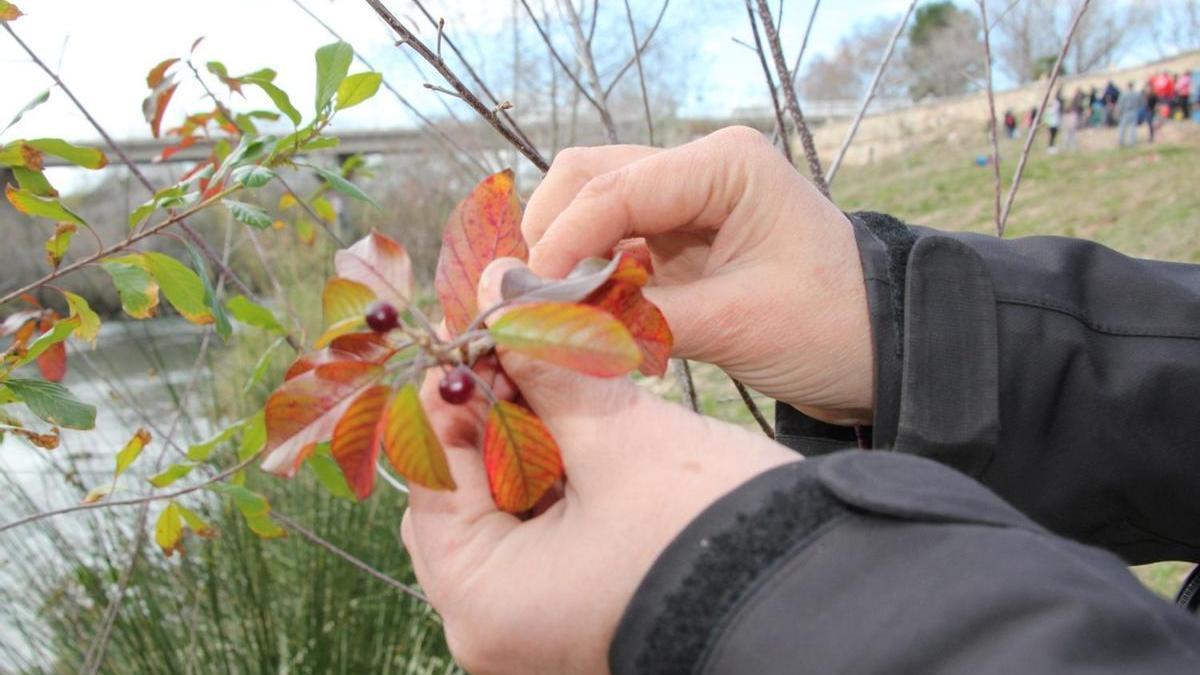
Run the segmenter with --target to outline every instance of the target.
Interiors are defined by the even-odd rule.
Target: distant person
[[[1003,121],[1008,139],[1013,139],[1016,137],[1017,123],[1017,119],[1012,109],[1005,110]]]
[[[1120,147],[1132,146],[1136,144],[1137,128],[1146,105],[1144,94],[1137,89],[1132,80],[1119,96],[1117,106],[1119,123],[1118,136]]]
[[[1165,117],[1170,117],[1170,109],[1175,99],[1175,84],[1174,80],[1168,72],[1164,70],[1152,79],[1151,84],[1156,100],[1156,107],[1151,109],[1160,113]]]
[[[1116,105],[1120,95],[1120,91],[1112,80],[1109,80],[1106,86],[1103,97],[1106,113],[1105,118],[1105,123],[1109,126],[1115,126],[1116,122]]]
[[[1064,147],[1069,151],[1077,148],[1076,139],[1076,135],[1078,128],[1082,125],[1085,97],[1083,90],[1077,88],[1071,99],[1067,109],[1067,113],[1064,122]]]
[[[1046,111],[1046,124],[1048,128],[1049,138],[1048,150],[1050,154],[1056,154],[1058,150],[1056,143],[1057,138],[1061,124],[1063,102],[1060,91],[1048,104]]]
[[[1154,91],[1152,84],[1148,84],[1143,90],[1144,106],[1139,114],[1139,124],[1144,120],[1148,128],[1148,140],[1151,144],[1155,141],[1156,113],[1158,98]]]
[[[1038,116],[1038,110],[1037,106],[1032,106],[1025,119],[1025,126],[1030,135],[1034,133],[1034,124]]]
[[[1175,89],[1176,96],[1183,120],[1190,120],[1192,111],[1191,105],[1192,83],[1191,71],[1184,71],[1178,78],[1176,82]]]
[[[1088,115],[1087,126],[1092,127],[1098,126],[1104,123],[1106,110],[1103,98],[1098,91],[1096,87],[1092,86],[1088,101]]]

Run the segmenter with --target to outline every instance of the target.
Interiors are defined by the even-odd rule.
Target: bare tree
[[[978,57],[982,48],[980,23],[977,16],[948,2],[925,5],[920,9],[909,33],[908,48],[904,55],[910,97],[917,101],[927,97],[938,97],[965,93],[975,88],[983,73]]]
[[[849,34],[843,37],[832,54],[812,56],[809,60],[809,65],[800,82],[805,99],[860,99],[865,92],[879,61],[889,42],[897,17],[890,17],[856,25]],[[907,95],[907,84],[905,74],[897,67],[886,72],[880,83],[878,95],[883,98],[892,98]]]
[[[994,47],[999,65],[1019,82],[1033,81],[1046,74],[1072,25],[1073,15],[1071,3],[1056,2],[1052,0],[990,0],[988,14],[994,17]],[[1127,53],[1145,34],[1145,29],[1158,19],[1159,10],[1142,3],[1125,3],[1108,2],[1095,4],[1084,17],[1078,26],[1064,65],[1067,72],[1084,73],[1110,66]]]

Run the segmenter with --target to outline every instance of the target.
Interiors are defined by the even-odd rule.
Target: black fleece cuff
[[[828,524],[849,512],[820,482],[816,475],[822,460],[809,460],[785,465],[757,476],[717,501],[696,518],[656,560],[625,612],[609,652],[610,667],[614,674],[633,673],[644,675],[691,673],[725,618],[757,581],[770,575],[776,563],[790,558]]]

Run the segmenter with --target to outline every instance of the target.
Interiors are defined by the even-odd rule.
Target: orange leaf
[[[143,102],[143,112],[146,120],[150,125],[154,138],[158,138],[160,134],[160,128],[165,111],[178,85],[165,79]]]
[[[324,363],[285,382],[268,398],[265,408],[267,440],[262,468],[268,472],[289,476],[293,475],[313,444],[330,438],[338,421],[352,401],[363,389],[374,383],[383,372],[383,366],[355,360]]]
[[[291,364],[285,374],[285,380],[289,380],[322,364],[337,361],[355,360],[378,364],[382,364],[397,351],[384,336],[371,332],[345,334],[332,340],[327,348],[319,351],[303,354]]]
[[[673,343],[673,335],[664,315],[658,307],[644,297],[640,288],[648,280],[648,272],[635,256],[623,256],[617,270],[608,282],[589,297],[586,303],[608,312],[628,329],[641,354],[640,373],[650,376],[661,376],[665,374]]]
[[[152,90],[158,88],[160,84],[164,81],[166,72],[171,66],[179,61],[179,58],[168,58],[158,64],[149,71],[146,78],[147,86]]]
[[[379,431],[385,453],[392,466],[411,483],[437,490],[454,490],[456,486],[451,474],[444,451],[425,414],[415,385],[408,383],[396,393],[388,404],[380,421]]]
[[[21,11],[17,6],[6,1],[4,2],[0,2],[0,21],[14,21],[23,15]]]
[[[365,237],[347,249],[335,253],[335,268],[337,276],[359,282],[370,288],[378,299],[392,303],[398,310],[406,307],[412,298],[414,281],[411,263],[404,246],[374,230]]]
[[[514,402],[500,401],[490,411],[484,431],[483,458],[493,499],[499,508],[510,513],[519,513],[529,510],[563,475],[563,467],[558,446],[541,420],[530,410]]]
[[[194,145],[199,138],[195,136],[189,136],[184,138],[178,143],[164,149],[153,161],[156,162],[162,162],[168,159],[174,155]]]
[[[491,176],[478,184],[469,196],[457,205],[446,224],[435,277],[435,286],[442,305],[447,325],[452,335],[465,329],[477,313],[476,292],[481,272],[492,260],[501,257],[527,258],[528,250],[520,231],[521,207],[516,195],[512,170],[507,170]]]
[[[316,347],[323,347],[336,337],[358,330],[365,326],[365,311],[368,305],[376,299],[374,292],[364,284],[348,279],[333,277],[327,281],[322,295],[323,321],[325,331],[316,342]]]
[[[355,398],[334,428],[330,451],[340,467],[348,485],[360,501],[369,496],[373,489],[376,478],[376,462],[378,457],[380,440],[378,434],[382,414],[390,393],[390,388],[384,385],[376,385],[366,389]]]
[[[573,303],[544,302],[518,306],[506,312],[490,326],[489,332],[496,344],[509,350],[588,374],[603,377],[623,375],[638,367],[641,357],[630,333],[621,322],[605,310]]]
[[[648,274],[653,274],[652,256],[644,238],[638,238],[634,239],[621,240],[613,250],[613,256],[619,255],[626,258],[631,258],[643,266]]]
[[[36,360],[39,369],[44,379],[53,382],[59,382],[64,378],[67,368],[67,355],[65,342],[59,342],[52,345],[39,355]],[[40,333],[44,333],[52,329],[59,316],[55,311],[47,311],[42,316],[38,329]]]

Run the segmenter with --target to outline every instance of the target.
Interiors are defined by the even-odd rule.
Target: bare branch
[[[407,28],[378,0],[364,0],[394,32],[401,37],[406,45],[410,47],[428,63],[436,69],[456,93],[532,163],[544,172],[549,169],[549,165],[532,144],[523,139],[510,127],[500,122],[498,116],[473,93],[444,62],[438,59],[436,55]],[[446,43],[456,53],[458,52],[447,36]],[[494,105],[500,104],[493,96]]]
[[[526,0],[520,0],[546,47],[548,52],[566,74],[582,96],[603,115],[604,106],[591,95],[584,84],[579,80],[555,48],[550,37],[539,20],[533,12]]]
[[[686,359],[680,359],[676,360],[677,367],[676,372],[676,376],[682,392],[684,400],[693,411],[697,413],[701,413],[699,402],[689,361]]]
[[[795,163],[791,150],[786,126],[775,83],[763,49],[751,0],[744,0],[755,44],[750,48],[757,53],[767,86],[771,95],[773,111],[776,125],[775,140],[781,142],[781,148],[790,165]]]
[[[829,192],[810,130],[804,118],[796,93],[793,81],[785,61],[777,29],[773,21],[770,9],[765,0],[757,0],[758,13],[762,23],[767,42],[771,50],[777,75],[784,91],[786,104],[804,148],[806,158],[814,184],[823,195],[829,197]]]
[[[791,71],[793,83],[797,81],[803,56],[804,56],[821,2],[821,0],[814,0],[813,5],[800,48],[793,62]]]
[[[648,132],[648,142],[651,146],[655,145],[654,136],[654,126],[641,59],[636,29],[629,0],[625,0],[624,4],[629,27],[630,35],[633,46],[641,94]]]
[[[989,107],[989,132],[992,149],[994,188],[994,220],[998,236],[1002,234],[1002,230],[1000,217],[1001,213],[1002,182],[1000,172],[1000,157],[998,141],[998,130],[993,81],[993,72],[990,38],[991,33],[986,4],[987,0],[978,0],[983,28],[983,43],[986,79],[986,88]]]
[[[572,0],[559,0],[559,6],[574,34],[576,46],[577,57],[580,61],[593,93],[592,100],[597,104],[600,117],[609,143],[618,143],[618,136],[614,121],[606,103],[604,90],[600,82],[593,55]]]
[[[894,52],[895,47],[918,1],[912,0],[909,5],[907,11],[897,24],[891,37],[857,113],[826,175],[827,184],[832,184],[850,146],[853,141],[862,120],[876,92],[878,86]]]
[[[775,437],[775,431],[768,421],[767,421],[744,384],[730,376],[730,380],[734,385],[742,401],[757,423],[764,434],[773,440]]]
[[[612,92],[628,70],[636,65],[637,60],[645,52],[660,26],[669,4],[670,0],[664,0],[664,1],[654,22],[640,46],[636,51],[634,57],[630,58],[617,72],[610,83],[604,90],[604,97],[607,98]]]
[[[1075,14],[1049,77],[1046,88],[1036,114],[1032,122],[1014,173],[1013,181],[1009,191],[997,225],[997,234],[1002,237],[1007,219],[1020,184],[1029,153],[1038,130],[1047,104],[1061,71],[1062,64],[1068,51],[1075,33],[1083,16],[1090,4],[1090,0],[1082,0]]]

